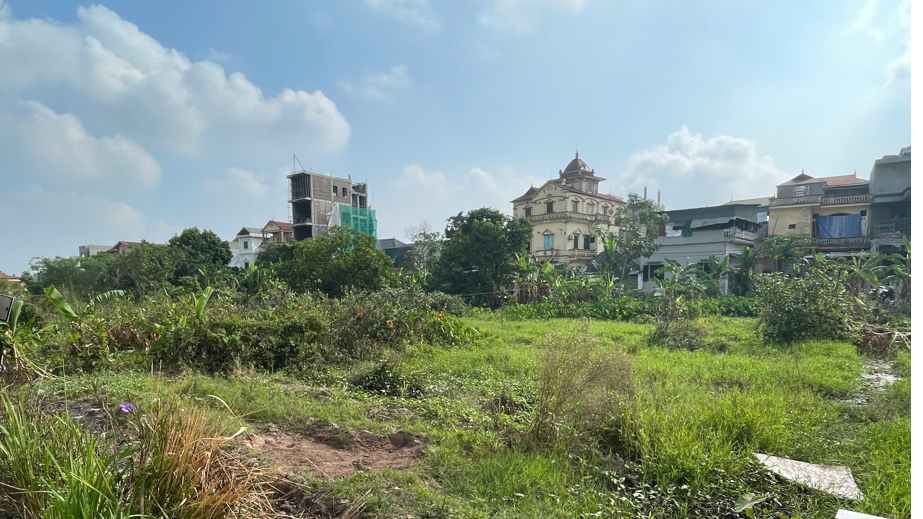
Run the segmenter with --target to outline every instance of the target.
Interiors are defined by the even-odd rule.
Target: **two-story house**
[[[859,178],[855,174],[815,178],[803,173],[776,187],[776,196],[770,199],[768,236],[780,236],[798,234],[810,237],[809,247],[815,251],[849,253],[868,251],[870,244],[869,223],[869,211],[872,200],[868,180]]]
[[[640,273],[638,277],[638,288],[648,293],[656,288],[656,279],[663,276],[655,271],[665,264],[665,257],[674,260],[684,266],[696,263],[705,265],[709,257],[713,256],[720,260],[730,256],[729,265],[733,267],[739,266],[740,251],[745,246],[753,248],[758,238],[765,234],[765,220],[768,198],[733,202],[718,206],[665,211],[670,220],[661,228],[657,241],[658,249],[651,257],[639,259]],[[727,278],[721,286],[723,293],[728,294]]]
[[[228,243],[232,253],[232,258],[228,265],[229,267],[248,268],[254,263],[262,249],[264,241],[262,229],[254,227],[242,227],[233,240]]]
[[[615,196],[599,193],[598,184],[605,179],[598,176],[577,154],[564,170],[559,170],[559,178],[551,180],[538,188],[531,187],[521,196],[512,201],[514,216],[527,218],[533,225],[533,235],[528,247],[529,254],[539,261],[549,260],[555,263],[571,264],[582,270],[586,268],[587,264],[603,250],[603,240],[597,238],[597,231],[614,232],[618,229],[612,225],[612,215],[626,204],[622,199]]]

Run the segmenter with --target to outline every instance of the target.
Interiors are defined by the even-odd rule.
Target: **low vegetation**
[[[587,281],[522,259],[519,290],[504,296],[486,281],[483,304],[501,309],[471,308],[463,296],[429,291],[428,273],[386,274],[367,287],[368,279],[293,288],[285,279],[285,263],[308,251],[282,251],[259,266],[238,272],[181,267],[182,261],[211,262],[176,243],[177,259],[160,285],[100,285],[86,292],[34,282],[18,295],[13,321],[0,327],[0,517],[472,517],[713,517],[830,518],[840,507],[893,518],[910,517],[910,350],[906,303],[881,300],[876,283],[901,272],[902,263],[851,266],[818,256],[791,275],[753,275],[751,296],[717,296],[719,275],[734,275],[726,265],[692,266],[668,263],[656,295],[633,294],[610,276]],[[850,468],[866,499],[852,503],[771,475],[755,461],[754,452]],[[460,218],[456,224],[500,236],[507,220],[486,223]],[[339,248],[357,250],[363,242],[343,239]],[[81,277],[63,269],[57,275],[74,283]]]

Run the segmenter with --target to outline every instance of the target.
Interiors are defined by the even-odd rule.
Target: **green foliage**
[[[110,254],[100,254],[87,258],[76,257],[68,258],[35,258],[30,263],[30,268],[36,275],[30,275],[23,278],[29,292],[33,294],[41,295],[44,289],[50,286],[55,286],[69,294],[79,298],[86,299],[101,291],[105,291],[108,284],[106,279],[114,263],[120,259],[118,255]]]
[[[739,259],[739,267],[734,268],[730,268],[730,281],[731,293],[738,296],[750,296],[755,292],[756,278],[756,269],[758,258],[757,253],[751,247],[743,246],[741,249]]]
[[[232,254],[228,243],[210,230],[199,231],[196,227],[184,229],[180,234],[170,238],[167,246],[176,263],[172,278],[174,282],[186,276],[196,276],[200,269],[212,270],[225,268],[232,258]]]
[[[780,342],[790,342],[813,338],[850,339],[855,329],[856,301],[846,293],[843,272],[825,262],[814,266],[806,275],[796,278],[791,278],[779,272],[761,276],[758,281],[757,291],[763,308],[760,324],[764,337],[767,341]]]
[[[177,261],[173,251],[168,247],[142,242],[142,244],[125,254],[113,255],[117,258],[110,264],[102,285],[96,288],[96,293],[111,289],[119,289],[131,292],[139,299],[171,286],[171,279],[173,279]]]
[[[288,286],[297,291],[303,292],[315,290],[334,297],[340,297],[350,288],[365,290],[377,290],[393,277],[391,259],[383,252],[378,250],[375,238],[343,226],[336,226],[331,229],[330,235],[299,242],[294,245],[291,260],[282,260],[276,264],[276,273]]]
[[[771,236],[764,239],[762,245],[757,252],[757,256],[761,258],[769,258],[772,262],[772,271],[777,272],[792,272],[800,270],[800,265],[807,251],[807,246],[810,241],[810,237],[806,235],[796,235]]]
[[[463,295],[472,305],[498,307],[503,300],[502,292],[514,281],[519,267],[516,255],[524,253],[531,236],[531,224],[523,218],[512,218],[494,209],[482,208],[449,218],[445,233],[446,240],[443,244],[441,253],[433,268],[433,285],[446,293]]]
[[[610,233],[606,235],[601,235],[605,240],[605,260],[601,270],[617,274],[622,281],[626,279],[632,261],[638,258],[650,257],[658,249],[657,242],[660,225],[665,224],[669,218],[667,214],[663,213],[654,201],[643,198],[635,193],[630,193],[625,208],[618,209],[611,222],[619,229],[617,233]]]
[[[6,394],[0,394],[0,477],[0,513],[15,513],[22,518],[91,518],[174,517],[188,519],[219,518],[257,510],[250,506],[251,495],[261,492],[267,481],[263,473],[246,466],[221,449],[226,440],[221,438],[218,428],[208,422],[203,411],[180,409],[176,402],[155,402],[144,413],[139,409],[132,409],[129,416],[118,419],[110,414],[111,425],[122,433],[119,444],[100,441],[91,433],[81,428],[66,415],[48,416],[28,411],[26,401],[13,402]]]

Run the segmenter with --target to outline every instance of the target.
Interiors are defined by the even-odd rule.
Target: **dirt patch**
[[[316,476],[332,479],[347,476],[359,471],[389,468],[406,468],[422,455],[425,442],[409,433],[398,432],[385,436],[379,436],[367,431],[344,431],[332,424],[316,423],[304,429],[292,431],[271,427],[262,433],[248,436],[247,446],[288,469],[305,470]]]

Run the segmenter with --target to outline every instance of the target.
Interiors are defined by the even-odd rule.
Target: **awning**
[[[733,221],[737,219],[737,217],[721,217],[717,218],[712,218],[692,220],[690,227],[693,228],[698,228],[711,226],[715,225],[726,224]]]

